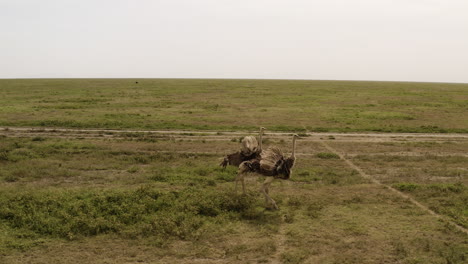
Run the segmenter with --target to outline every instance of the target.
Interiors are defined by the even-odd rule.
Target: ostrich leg
[[[244,162],[240,164],[238,174],[235,179],[236,185],[235,189],[237,194],[237,190],[238,182],[241,181],[243,190],[243,194],[245,194],[245,180],[244,182],[245,173],[247,173],[249,169],[247,165],[246,166],[245,162]]]
[[[269,191],[269,187],[275,178],[273,177],[266,177],[266,179],[263,184],[262,187],[261,191],[262,191],[265,197],[267,205],[271,205],[274,209],[279,209],[274,200],[268,195]]]
[[[237,194],[238,183],[240,180],[242,184],[243,194],[247,193],[245,191],[245,183],[244,178],[245,174],[241,173],[240,173],[236,176],[235,181],[236,182],[235,187],[235,188]]]

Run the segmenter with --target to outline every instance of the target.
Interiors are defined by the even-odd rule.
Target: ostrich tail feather
[[[219,164],[221,167],[226,168],[229,162],[229,161],[228,157],[224,157],[223,161]]]

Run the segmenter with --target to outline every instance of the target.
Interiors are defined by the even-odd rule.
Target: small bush
[[[6,160],[14,162],[17,162],[23,160],[27,160],[35,158],[39,157],[38,156],[36,153],[29,149],[23,148],[18,148],[11,151],[7,154]]]
[[[282,263],[293,264],[303,263],[306,258],[308,257],[308,253],[306,251],[300,250],[291,250],[293,251],[286,252],[281,254],[281,257]]]
[[[205,168],[198,168],[196,169],[195,170],[195,174],[196,174],[200,176],[207,176],[209,174],[209,170]]]
[[[290,206],[297,207],[299,207],[305,202],[303,201],[304,197],[294,196],[293,196],[288,199],[287,204]]]
[[[420,185],[415,184],[411,183],[400,183],[398,184],[394,184],[393,187],[398,190],[403,191],[410,192],[415,190],[421,187],[420,186]]]
[[[144,156],[140,155],[142,156],[136,156],[134,157],[134,161],[139,164],[147,164],[151,161],[150,160],[148,157]]]
[[[457,193],[461,193],[467,188],[461,183],[457,183],[455,184],[432,184],[428,186],[428,189],[430,189],[437,192],[443,192],[445,193],[450,192]]]
[[[216,181],[212,180],[208,180],[206,183],[207,186],[216,186]]]
[[[309,217],[314,218],[318,218],[320,214],[320,212],[324,207],[323,205],[315,203],[310,203],[306,208],[306,213]]]
[[[21,178],[17,176],[12,174],[7,174],[9,175],[4,176],[4,180],[7,182],[15,182],[19,180]]]
[[[333,153],[330,153],[322,152],[315,155],[319,158],[324,159],[340,159],[340,158],[337,154]]]
[[[135,173],[139,171],[139,167],[135,166],[130,167],[127,171],[127,172],[134,174],[132,173]]]
[[[288,212],[284,214],[283,218],[284,222],[290,224],[294,222],[295,214],[296,213],[292,210],[289,210]]]
[[[9,161],[8,152],[3,150],[4,151],[0,151],[0,161]]]
[[[177,158],[174,154],[170,153],[156,153],[150,157],[151,159],[151,160],[163,162],[167,162],[172,161]]]
[[[198,231],[203,225],[204,222],[202,217],[195,215],[182,212],[171,212],[164,215],[157,215],[153,221],[151,221],[150,226],[149,233],[155,234],[163,237],[164,238],[176,237],[180,239],[184,239],[197,238],[200,234]]]
[[[216,180],[219,181],[228,182],[232,182],[234,179],[236,174],[237,168],[230,166],[229,165],[226,169],[218,168],[215,169]]]

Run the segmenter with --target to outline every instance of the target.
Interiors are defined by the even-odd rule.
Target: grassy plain
[[[248,196],[235,193],[233,180],[236,168],[220,169],[217,165],[224,152],[238,149],[237,138],[221,140],[179,139],[170,136],[157,139],[130,133],[126,138],[114,139],[110,138],[94,139],[34,137],[3,137],[0,143],[0,250],[1,263],[47,262],[76,263],[77,258],[83,262],[108,263],[148,262],[153,263],[440,263],[465,263],[468,251],[467,236],[382,187],[371,184],[336,156],[328,152],[319,142],[302,139],[299,143],[300,156],[291,181],[275,181],[270,191],[280,207],[280,211],[265,211],[263,199],[258,191],[261,182],[254,178],[249,180]],[[466,159],[462,154],[467,142],[435,143],[422,142],[339,143],[327,138],[328,143],[341,152],[347,153],[352,160],[367,172],[410,194],[439,213],[466,227],[467,220]],[[265,141],[290,151],[290,141],[278,139]],[[429,159],[422,169],[410,158],[424,152],[422,160]],[[454,158],[441,159],[434,163],[432,158],[451,151]],[[443,176],[439,171],[441,163],[447,171]],[[386,159],[378,155],[383,152],[389,153]],[[407,178],[405,169],[414,171]],[[432,178],[433,174],[447,179]]]
[[[190,133],[175,135],[166,134],[95,132],[95,136],[87,137],[86,133],[71,133],[36,131],[30,135],[4,131],[0,135],[0,263],[327,263],[466,263],[468,259],[468,237],[448,223],[448,220],[468,229],[468,163],[466,138],[433,140],[407,137],[401,140],[342,140],[339,136],[307,137],[305,131],[330,131],[347,132],[370,131],[407,132],[468,132],[467,116],[468,84],[245,80],[163,80],[152,79],[132,80],[120,79],[56,80],[0,80],[0,126],[92,128],[115,129],[165,129],[220,130],[215,136],[197,136]],[[277,211],[265,210],[264,200],[259,191],[261,179],[248,179],[248,196],[237,194],[234,189],[235,168],[221,169],[218,165],[222,156],[239,148],[239,135],[228,137],[228,130],[256,130],[259,125],[278,131],[299,132],[304,136],[298,143],[298,159],[291,181],[274,181],[270,193],[281,209]],[[324,146],[324,141],[372,177],[407,194],[440,215],[445,221],[435,217],[380,185],[373,184]],[[264,143],[290,151],[290,137],[274,137],[267,134]]]
[[[384,82],[328,81],[264,80],[138,79],[34,79],[30,80],[0,80],[0,126],[68,127],[79,128],[107,128],[221,130],[255,130],[260,124],[272,130],[283,131],[335,131],[342,132],[365,131],[394,132],[468,132],[468,118],[466,114],[468,106],[468,84]]]

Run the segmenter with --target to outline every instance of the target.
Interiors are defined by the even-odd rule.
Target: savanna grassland
[[[468,229],[468,129],[467,118],[468,84],[255,80],[104,80],[58,80],[0,80],[0,219],[0,263],[466,263],[468,259],[468,235],[460,229]],[[222,168],[218,166],[223,155],[238,150],[240,138],[255,131],[261,125],[268,128],[263,145],[275,145],[290,153],[292,132],[299,133],[297,161],[292,178],[287,181],[275,180],[269,192],[281,209],[276,211],[265,210],[265,202],[259,191],[262,179],[249,178],[247,196],[234,189],[235,167]],[[387,187],[397,189],[436,213],[438,218]],[[343,134],[330,132],[373,132],[391,132],[395,134]],[[381,185],[363,177],[364,173],[378,180]],[[169,130],[165,132],[138,132],[138,130]],[[398,134],[398,132],[423,132],[431,134]],[[84,129],[66,131],[59,128]],[[356,170],[350,162],[363,171]]]
[[[120,129],[124,128],[153,129],[230,130],[255,130],[261,123],[271,131],[299,131],[328,132],[333,131],[344,132],[367,131],[390,132],[445,132],[468,133],[468,118],[465,113],[468,106],[467,84],[374,82],[315,81],[265,80],[242,80],[144,79],[140,80],[120,79],[38,79],[34,80],[0,80],[0,126],[68,127],[79,128],[97,128]]]

